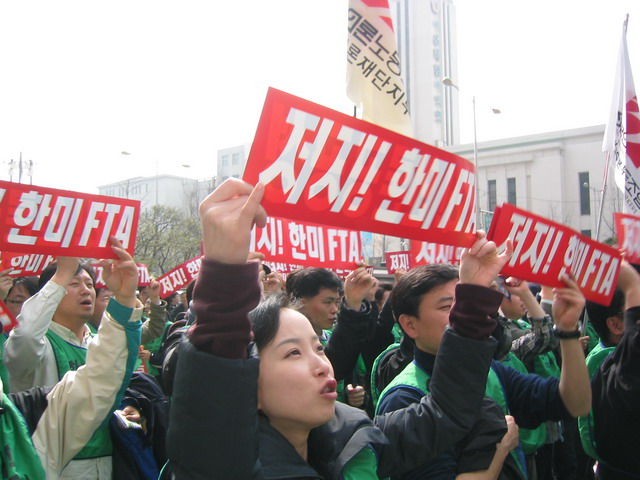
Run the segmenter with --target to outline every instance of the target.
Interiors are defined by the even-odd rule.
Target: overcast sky
[[[33,181],[38,185],[97,193],[97,186],[134,176],[166,173],[205,178],[215,173],[216,150],[251,142],[269,85],[349,114],[353,109],[345,94],[345,60],[347,0],[309,0],[157,1],[26,1],[0,3],[0,64],[0,179],[9,180],[8,162],[19,157],[35,162]],[[478,110],[478,139],[486,140],[601,124],[607,119],[624,14],[630,13],[628,40],[632,66],[640,89],[640,0],[538,0],[532,3],[518,0],[456,0],[458,34],[457,38],[462,142],[472,142],[471,97],[476,95]],[[503,114],[492,117],[488,107],[500,108]]]

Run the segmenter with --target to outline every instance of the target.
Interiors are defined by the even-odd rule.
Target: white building
[[[218,184],[231,177],[240,178],[242,177],[249,153],[251,144],[245,144],[243,145],[237,146],[219,150],[217,156],[217,174]]]
[[[161,205],[177,209],[184,212],[191,211],[197,212],[197,207],[200,201],[211,191],[215,188],[215,179],[200,180],[172,175],[161,174],[156,176],[142,177],[136,177],[97,187],[100,195],[104,195],[139,200],[141,204],[141,213],[155,205]]]
[[[565,225],[595,239],[605,163],[605,155],[601,149],[604,132],[604,125],[595,126],[477,143],[479,205],[482,212],[492,212],[496,206],[505,202]],[[610,172],[604,204],[604,212],[598,241],[604,241],[614,236],[613,211],[621,211],[621,196]],[[473,144],[445,147],[450,151],[473,161]],[[485,214],[484,220],[491,221]]]

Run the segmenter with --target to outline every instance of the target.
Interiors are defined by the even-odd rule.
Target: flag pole
[[[608,178],[609,174],[608,174],[610,162],[610,152],[607,150],[605,165],[603,182],[602,183],[602,189],[600,193],[600,202],[598,210],[598,215],[596,227],[595,240],[599,241],[600,230],[603,214],[604,207],[605,193],[607,188]]]

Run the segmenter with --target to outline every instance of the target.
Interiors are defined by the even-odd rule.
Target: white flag
[[[626,34],[628,19],[628,15],[624,25],[618,60],[610,118],[606,126],[602,150],[608,153],[609,160],[615,169],[615,177],[616,183],[623,193],[625,198],[623,212],[634,215],[640,215],[640,114],[627,51]]]
[[[393,25],[387,0],[349,0],[349,10],[347,58],[347,95],[362,111],[362,118],[367,121],[408,136],[413,136],[408,108],[408,98],[402,77],[399,55],[397,49]]]

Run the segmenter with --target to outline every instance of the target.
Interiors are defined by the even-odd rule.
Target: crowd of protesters
[[[75,257],[60,257],[37,277],[10,277],[8,269],[0,273],[0,296],[19,323],[2,337],[0,372],[2,384],[0,468],[4,479],[272,479],[297,478],[352,479],[640,479],[640,276],[634,267],[623,261],[615,294],[609,307],[586,301],[571,274],[561,276],[564,287],[555,289],[501,276],[501,270],[514,252],[509,240],[503,252],[479,230],[474,244],[463,252],[459,265],[433,264],[396,272],[394,283],[379,282],[360,261],[344,280],[327,268],[307,267],[285,275],[266,266],[264,255],[249,251],[251,229],[265,224],[266,214],[260,203],[265,188],[229,178],[200,204],[203,256],[199,277],[182,291],[161,299],[159,282],[139,286],[135,261],[115,238],[111,239],[117,261],[101,261],[106,288],[96,289],[92,265]]]

